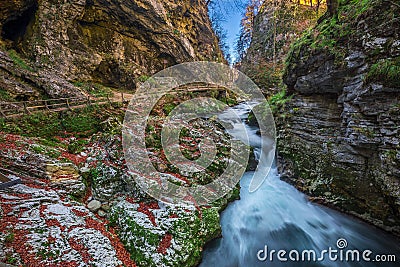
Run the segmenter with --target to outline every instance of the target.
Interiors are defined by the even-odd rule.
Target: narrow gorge
[[[0,9],[0,266],[127,266],[219,266],[397,266],[400,259],[400,11],[398,0],[238,0],[232,1],[206,0],[4,0]],[[154,180],[162,189],[166,182],[185,189],[211,184],[224,174],[230,164],[239,166],[236,173],[245,172],[239,182],[220,198],[205,205],[198,205],[192,195],[183,196],[184,203],[172,205],[166,200],[155,197],[136,178]],[[198,163],[206,153],[214,157],[205,168],[184,172],[165,146],[165,127],[171,118],[181,120],[176,146],[182,159]],[[148,106],[152,107],[141,130],[130,134],[143,136],[144,149],[126,149],[127,118],[135,116]],[[189,62],[232,64],[231,77],[213,68],[186,71],[181,80],[194,82],[181,85],[169,76],[179,64]],[[373,260],[333,260],[318,253],[329,247],[342,252],[371,251]],[[144,153],[160,179],[131,168],[131,152],[139,160]],[[233,45],[223,28],[236,11],[245,15],[237,21],[237,39]],[[282,260],[278,251],[315,251],[317,255],[304,260]],[[255,108],[262,107],[264,119],[273,114],[275,125],[262,125]],[[250,153],[243,163],[232,145],[233,140]],[[154,83],[160,85],[160,91],[174,83],[174,89],[161,96],[152,91]],[[264,99],[248,99],[253,86],[262,92]],[[229,87],[231,80],[246,87],[243,95]],[[251,187],[255,175],[265,179],[254,191]],[[240,71],[255,82],[246,84],[236,70]],[[208,143],[203,140],[212,140],[212,153],[205,152]],[[191,114],[187,120],[179,114],[182,108]],[[385,256],[386,262],[377,263],[377,256]],[[207,82],[195,80],[199,76],[206,77]],[[214,78],[225,83],[212,83]],[[210,103],[199,99],[214,99]],[[268,139],[262,134],[267,129]]]

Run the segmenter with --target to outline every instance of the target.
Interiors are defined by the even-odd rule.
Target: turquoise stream
[[[336,211],[310,202],[306,196],[287,183],[280,180],[277,170],[273,167],[263,183],[257,191],[250,193],[248,189],[253,173],[247,171],[241,179],[240,200],[232,202],[221,214],[222,238],[214,240],[207,245],[203,253],[203,260],[200,267],[225,267],[282,266],[400,266],[400,244],[399,239],[359,220]],[[233,122],[233,129],[229,130],[233,137],[240,139],[246,134],[250,143],[255,148],[256,158],[260,151],[260,138],[257,134],[257,128],[246,126],[247,133],[235,131],[235,123],[243,122]],[[396,262],[386,263],[373,261],[378,254],[392,254],[396,256]],[[235,110],[244,121],[250,109],[245,103],[236,106]],[[353,261],[348,250],[359,250],[360,261]],[[270,258],[271,250],[283,250],[287,253],[281,256],[286,262],[278,259],[276,251]],[[362,257],[363,250],[371,250],[370,254],[366,252],[370,262],[364,261]],[[311,252],[311,260],[308,260],[308,253],[303,250],[314,250],[316,258],[315,262]],[[337,244],[338,239],[346,239],[347,246],[342,249],[343,243]],[[227,114],[220,114],[220,120],[228,121]],[[299,251],[299,261],[296,260],[297,254],[291,250]],[[329,250],[324,255],[322,260],[321,256],[322,250]],[[332,251],[330,260],[329,247]],[[346,252],[348,256],[349,261],[346,261]],[[294,260],[289,259],[290,254]],[[304,262],[302,257],[304,251]],[[336,254],[337,259],[333,260]]]

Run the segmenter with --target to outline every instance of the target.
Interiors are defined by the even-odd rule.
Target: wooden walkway
[[[7,118],[13,118],[31,114],[37,112],[41,111],[58,112],[69,110],[78,109],[93,105],[102,105],[116,103],[120,103],[127,104],[129,100],[132,95],[128,94],[120,93],[119,98],[117,94],[109,95],[105,97],[95,97],[91,96],[83,97],[61,98],[53,99],[47,99],[27,101],[11,102],[0,102],[0,117]]]
[[[149,97],[149,94],[145,94],[137,95],[139,94],[117,93],[115,92],[104,97],[96,97],[92,96],[82,97],[62,98],[52,99],[45,99],[28,101],[10,102],[0,102],[0,117],[7,118],[13,118],[31,114],[40,111],[59,112],[63,111],[83,108],[92,105],[102,105],[116,103],[122,103],[125,107],[134,95],[136,99],[145,99]],[[173,94],[185,92],[219,91],[225,91],[226,97],[228,93],[228,89],[220,86],[200,84],[195,84],[191,85],[187,85],[175,88],[168,93]]]

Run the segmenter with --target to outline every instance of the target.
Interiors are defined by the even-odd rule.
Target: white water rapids
[[[232,202],[221,214],[222,238],[213,241],[207,245],[203,253],[203,260],[200,267],[230,267],[281,266],[400,266],[400,247],[398,239],[376,228],[358,220],[325,207],[309,202],[306,196],[287,183],[280,180],[277,170],[273,167],[264,181],[256,191],[249,193],[249,186],[253,173],[247,171],[241,179],[240,200]],[[337,241],[341,238],[347,240],[347,247],[342,249],[343,253],[347,250],[357,249],[361,253],[365,250],[371,250],[372,254],[368,257],[372,259],[378,254],[391,254],[396,255],[396,262],[389,263],[358,261],[334,260],[330,260],[326,254],[323,260],[318,261],[322,251],[329,248],[340,251],[337,246]],[[268,246],[267,255],[272,250],[287,250],[285,257],[289,258],[288,253],[295,248],[301,254],[303,250],[315,250],[317,259],[313,261],[279,261],[275,252],[272,259],[268,258],[264,261],[257,259],[257,253],[263,260],[264,251],[260,255],[259,250],[265,250],[265,246]],[[261,141],[256,128],[245,125],[247,134],[236,130],[235,124],[242,123],[237,121],[232,123],[233,127],[229,132],[233,137],[242,140],[249,140],[249,144],[255,148],[256,158],[259,158]],[[245,121],[250,108],[244,103],[234,107],[236,113]],[[222,121],[229,121],[228,115],[223,113],[218,116]]]

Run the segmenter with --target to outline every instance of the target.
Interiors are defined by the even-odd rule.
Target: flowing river
[[[267,178],[255,192],[249,193],[249,185],[254,173],[246,171],[240,182],[241,186],[240,199],[229,204],[221,215],[222,237],[211,242],[205,247],[201,267],[240,267],[269,266],[400,266],[400,240],[383,231],[354,218],[325,207],[309,202],[304,194],[298,191],[292,186],[280,180],[276,167],[272,167]],[[233,137],[243,140],[246,133],[250,144],[255,148],[255,157],[260,155],[260,137],[257,133],[257,128],[245,125],[247,133],[237,131],[234,123],[230,133]],[[243,121],[247,118],[250,107],[245,102],[233,108]],[[229,121],[229,113],[223,113],[218,117],[224,121]],[[378,261],[383,259],[393,261],[384,263]]]

